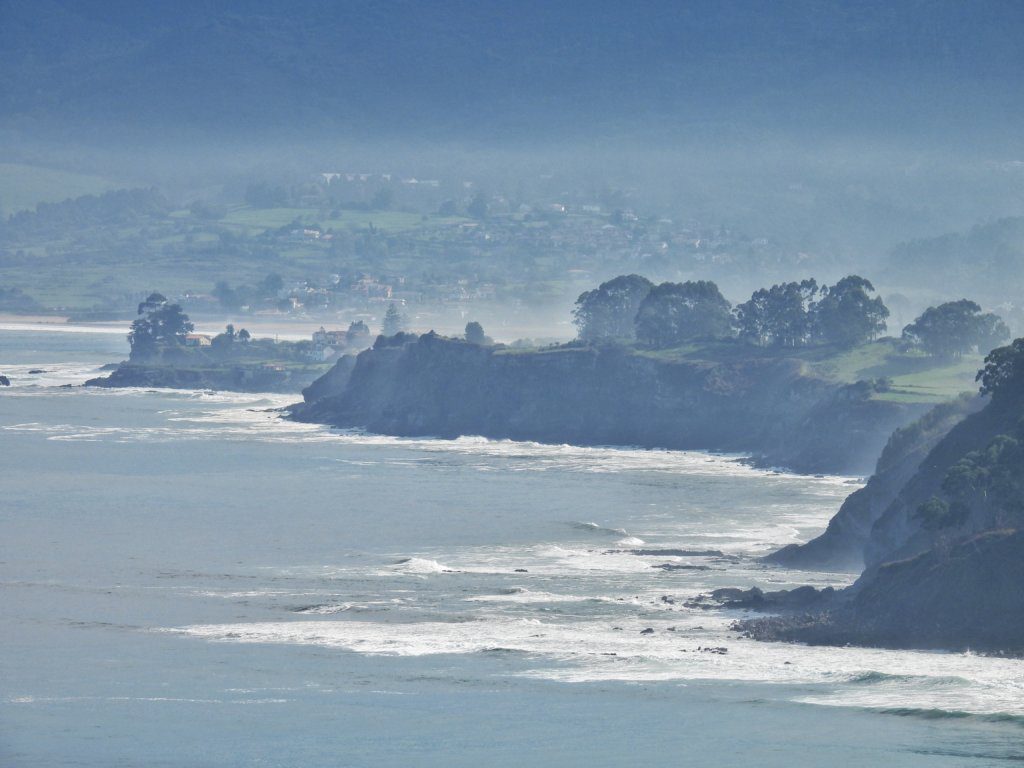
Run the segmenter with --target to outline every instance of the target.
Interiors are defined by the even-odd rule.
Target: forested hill
[[[758,134],[773,127],[871,132],[926,131],[939,118],[945,128],[1007,130],[1024,111],[1016,77],[1024,64],[1024,6],[1012,0],[982,0],[968,4],[946,0],[762,3],[743,0],[687,4],[655,0],[632,3],[480,3],[467,0],[424,2],[226,0],[222,2],[139,0],[1,0],[0,11],[0,121],[21,128],[59,125],[77,131],[127,120],[137,127],[251,129],[327,127],[347,135],[524,135],[551,138],[597,126],[644,126],[655,117],[668,130],[716,135],[732,129]]]

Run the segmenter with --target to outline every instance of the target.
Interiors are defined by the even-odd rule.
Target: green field
[[[846,350],[826,345],[792,349],[765,349],[732,342],[696,343],[669,350],[637,350],[636,354],[666,360],[720,362],[747,359],[753,356],[768,358],[789,358],[803,361],[804,374],[848,385],[862,380],[887,379],[891,382],[888,390],[874,394],[874,399],[913,403],[933,403],[952,398],[962,392],[978,390],[974,377],[983,364],[983,355],[970,355],[954,359],[935,358],[915,350],[903,350],[897,339],[885,338]]]

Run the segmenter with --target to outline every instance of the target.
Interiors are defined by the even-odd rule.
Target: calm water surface
[[[756,563],[757,554],[818,533],[858,481],[848,478],[811,478],[751,470],[729,459],[696,453],[582,448],[482,440],[406,440],[343,433],[282,421],[275,412],[289,397],[139,390],[95,391],[72,387],[127,351],[122,334],[0,330],[0,369],[14,384],[0,392],[0,610],[0,766],[471,766],[671,764],[706,766],[984,766],[1024,760],[1024,663],[969,655],[814,648],[739,640],[727,627],[742,614],[686,608],[685,600],[717,586],[845,585],[849,575],[793,572]],[[669,549],[716,554],[650,553]]]

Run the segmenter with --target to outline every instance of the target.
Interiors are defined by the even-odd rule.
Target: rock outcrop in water
[[[779,355],[731,355],[719,361],[675,359],[622,347],[565,346],[529,351],[477,345],[432,334],[384,339],[359,355],[351,369],[328,374],[336,381],[321,380],[310,388],[305,402],[292,408],[292,416],[299,420],[402,436],[454,437],[464,435],[583,445],[629,445],[675,449],[700,449],[753,454],[762,465],[784,466],[803,472],[866,473],[892,431],[922,413],[924,407],[878,400],[867,382],[846,386],[805,374],[802,361]]]
[[[296,393],[316,379],[323,372],[320,368],[299,369],[265,365],[230,365],[214,367],[191,367],[180,365],[151,365],[131,363],[121,363],[108,376],[91,379],[85,382],[85,386],[110,388],[129,387],[222,390],[227,391]]]
[[[887,466],[864,489],[874,488],[880,514],[866,506],[850,511],[846,503],[818,545],[781,551],[774,559],[785,563],[799,562],[806,554],[812,562],[824,552],[845,554],[854,541],[861,540],[865,571],[854,585],[838,593],[819,610],[743,622],[739,627],[755,638],[793,640],[815,643],[965,649],[1024,654],[1024,340],[1010,349],[1016,356],[991,354],[983,387],[992,397],[980,410],[977,401],[966,401],[934,412],[919,425],[919,435],[894,436],[891,449],[903,441],[910,450],[899,452],[905,465],[918,464],[910,476],[895,489],[900,461]],[[913,457],[931,443],[931,447],[920,461]],[[993,371],[992,360],[1002,360],[1002,371]],[[864,537],[863,523],[874,519]],[[852,518],[861,528],[846,524]]]

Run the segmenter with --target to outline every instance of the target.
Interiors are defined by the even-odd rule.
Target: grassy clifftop
[[[870,395],[875,400],[912,404],[934,404],[956,397],[959,393],[976,390],[975,376],[982,364],[982,355],[968,355],[953,359],[932,357],[918,350],[906,349],[897,339],[885,338],[848,349],[827,345],[799,348],[763,348],[729,342],[700,343],[667,350],[634,350],[634,354],[668,362],[710,362],[717,363],[756,359],[788,359],[801,362],[804,375],[839,384],[853,384],[859,381],[876,381],[881,385]]]

